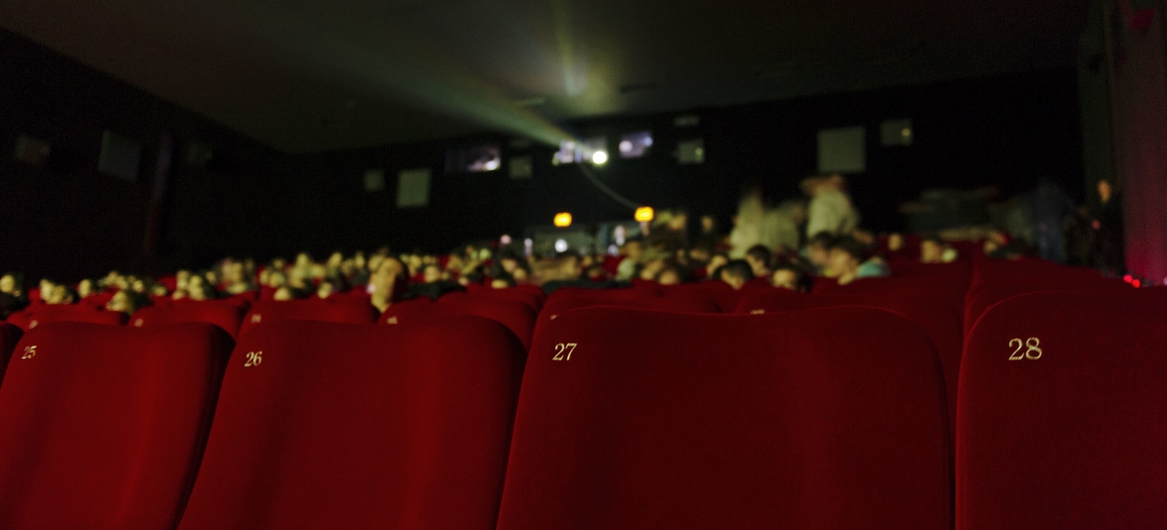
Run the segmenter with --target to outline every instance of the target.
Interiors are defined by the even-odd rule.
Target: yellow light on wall
[[[562,212],[556,214],[554,218],[554,226],[562,228],[569,227],[572,223],[572,215],[567,212]]]
[[[634,214],[634,219],[639,222],[651,222],[654,217],[654,212],[653,208],[646,206],[637,208]]]

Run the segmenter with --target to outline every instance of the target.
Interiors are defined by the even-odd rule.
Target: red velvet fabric
[[[202,322],[215,325],[222,329],[234,338],[238,336],[245,310],[233,304],[210,301],[201,303],[181,304],[175,306],[162,308],[158,307],[148,307],[138,310],[131,317],[127,325],[137,327],[155,327],[187,322]]]
[[[590,292],[568,292],[561,295],[559,290],[553,293],[538,316],[535,327],[536,335],[552,321],[556,319],[562,314],[575,309],[600,306],[629,308],[642,310],[687,313],[720,313],[720,306],[710,297],[704,296],[704,292],[672,292],[666,297],[648,296],[637,298],[621,296],[606,298],[603,293],[623,293],[613,290],[594,290]]]
[[[546,298],[541,289],[533,286],[521,286],[498,289],[483,286],[473,285],[464,292],[451,292],[440,297],[438,302],[447,302],[471,297],[522,303],[527,305],[536,311],[540,310]]]
[[[0,527],[8,530],[73,528],[165,530],[176,526],[197,471],[222,372],[232,341],[223,331],[204,323],[149,329],[76,323],[58,323],[41,325],[27,333],[18,345],[0,388]]]
[[[354,529],[377,528],[494,529],[501,495],[512,421],[526,351],[502,324],[476,317],[464,317],[442,325],[394,326],[347,325],[318,322],[283,322],[264,325],[242,337],[229,364],[202,468],[181,525],[180,530],[273,529],[303,528]],[[250,352],[262,352],[261,364],[246,367]]]
[[[537,312],[529,306],[523,303],[468,296],[462,296],[450,301],[435,303],[427,299],[393,304],[381,315],[379,322],[383,324],[394,324],[407,325],[421,323],[430,323],[440,319],[463,315],[474,315],[490,319],[503,324],[521,341],[525,349],[529,347],[534,333]]]
[[[33,306],[9,315],[7,322],[16,325],[26,331],[33,329],[44,324],[60,322],[81,322],[111,325],[123,325],[128,318],[126,314],[119,312],[110,312],[83,305],[52,305],[42,304]]]
[[[376,310],[367,299],[358,297],[331,297],[326,300],[262,301],[256,302],[245,316],[239,331],[240,338],[261,323],[289,320],[305,320],[342,323],[366,324],[376,322],[378,314]]]
[[[11,355],[17,343],[22,335],[21,329],[17,326],[0,322],[0,382],[1,382]]]
[[[958,529],[1075,529],[1162,528],[1167,518],[1167,462],[1162,453],[1167,437],[1167,329],[1167,296],[1131,291],[1124,295],[1081,293],[1032,293],[1005,300],[985,313],[967,338],[958,401],[956,480]]]
[[[689,283],[672,286],[665,286],[661,288],[666,297],[691,296],[698,296],[707,298],[715,302],[722,313],[732,313],[744,298],[750,294],[768,289],[770,286],[766,278],[756,278],[746,283],[740,290],[735,290],[725,282],[717,280]]]
[[[830,307],[872,307],[884,309],[904,317],[916,324],[930,339],[936,351],[943,370],[950,428],[954,428],[955,411],[959,371],[963,344],[963,338],[960,314],[942,299],[914,292],[863,293],[848,295],[809,295],[782,289],[776,289],[753,295],[744,300],[737,310],[738,314],[761,314],[778,311],[791,311]]]
[[[936,355],[926,336],[907,320],[882,310],[859,308],[821,309],[761,316],[655,313],[613,308],[587,308],[562,315],[538,335],[529,356],[517,412],[498,530],[570,528],[638,529],[646,528],[931,529],[952,528],[951,492],[942,377]]]
[[[1117,279],[1109,279],[1096,275],[1086,280],[1061,280],[1056,278],[1040,277],[1025,279],[1013,279],[1009,281],[984,281],[973,286],[967,294],[964,306],[964,328],[967,333],[981,316],[993,305],[1014,296],[1041,291],[1072,291],[1108,294],[1124,294],[1136,290],[1129,285]]]
[[[106,291],[81,299],[78,304],[81,305],[93,308],[103,308],[112,298],[116,293],[113,291]]]
[[[948,278],[940,276],[912,276],[902,277],[863,278],[846,285],[839,285],[833,282],[821,285],[816,282],[813,294],[847,295],[854,294],[878,294],[904,292],[911,292],[941,298],[954,309],[960,311],[963,307],[968,285],[967,281],[958,281],[953,278]]]

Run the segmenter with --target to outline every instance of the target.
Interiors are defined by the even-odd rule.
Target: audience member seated
[[[755,245],[746,251],[744,258],[749,264],[753,273],[754,277],[770,277],[770,267],[772,256],[770,249],[763,245]]]
[[[837,281],[839,285],[846,285],[860,278],[889,276],[889,270],[880,257],[866,259],[867,247],[862,243],[852,237],[846,236],[834,241],[830,247],[828,265],[824,275]]]
[[[134,291],[124,290],[116,292],[109,301],[104,306],[107,311],[116,312],[120,312],[131,315],[139,309],[150,305],[150,300],[145,294]]]
[[[753,269],[747,261],[743,259],[729,261],[726,265],[720,268],[720,280],[727,284],[735,290],[739,290],[754,278]]]
[[[920,252],[920,261],[923,263],[950,263],[956,260],[958,256],[957,251],[947,242],[937,236],[930,236],[925,238],[921,241]]]

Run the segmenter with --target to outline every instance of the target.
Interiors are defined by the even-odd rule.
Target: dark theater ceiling
[[[571,118],[670,111],[1073,65],[1083,21],[1083,1],[1028,0],[928,1],[819,0],[815,2],[715,0],[355,0],[263,2],[252,0],[103,0],[0,0],[0,25],[124,81],[211,118],[281,150],[295,153],[421,140],[492,130],[555,142],[562,133],[552,124]]]

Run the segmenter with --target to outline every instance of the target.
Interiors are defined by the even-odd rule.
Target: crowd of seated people
[[[688,232],[689,216],[685,210],[665,210],[611,254],[576,250],[544,256],[529,255],[521,244],[469,244],[445,254],[393,253],[387,248],[347,255],[337,251],[320,263],[307,253],[298,253],[291,262],[279,257],[262,264],[252,259],[226,258],[204,270],[180,270],[172,275],[157,278],[111,271],[104,276],[67,283],[44,278],[32,289],[26,289],[25,276],[15,271],[0,277],[0,317],[19,311],[32,304],[85,305],[129,313],[150,305],[168,304],[181,300],[201,301],[228,298],[281,301],[352,296],[367,297],[380,312],[396,301],[424,296],[432,298],[475,284],[498,289],[522,285],[540,286],[548,293],[563,287],[605,288],[650,282],[665,286],[707,281],[724,282],[736,290],[757,278],[773,286],[806,292],[815,281],[830,281],[844,286],[859,279],[889,276],[899,262],[948,263],[972,253],[998,259],[1013,259],[1037,253],[1019,240],[1000,230],[986,230],[978,243],[949,241],[937,235],[874,234],[860,227],[861,217],[852,205],[842,176],[809,177],[802,185],[806,201],[785,201],[770,209],[759,190],[750,191],[742,200],[731,233],[720,233],[713,215],[700,216],[698,231],[691,238]]]

